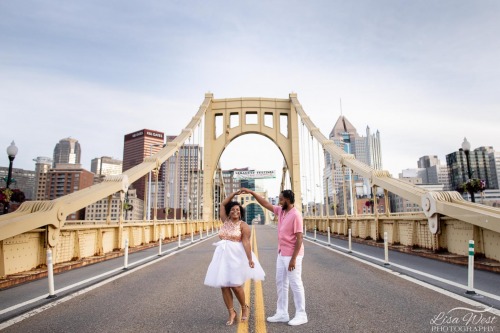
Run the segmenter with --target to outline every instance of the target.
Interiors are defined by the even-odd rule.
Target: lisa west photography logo
[[[462,307],[457,307],[445,312],[441,312],[433,317],[430,321],[431,327],[431,332],[500,332],[500,321],[497,315],[490,313],[491,307],[483,310],[479,310]]]

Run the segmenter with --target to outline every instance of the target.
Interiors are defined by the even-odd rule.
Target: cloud
[[[400,170],[416,166],[416,160],[422,155],[437,154],[444,163],[444,155],[457,149],[466,135],[473,147],[486,146],[500,147],[500,139],[494,135],[500,122],[500,70],[497,64],[500,53],[498,2],[482,2],[480,6],[467,1],[414,2],[410,3],[321,1],[306,4],[296,1],[276,1],[264,4],[249,2],[150,2],[106,2],[88,1],[75,4],[0,2],[0,73],[0,110],[11,117],[0,136],[6,147],[14,138],[20,150],[15,165],[28,169],[33,168],[32,157],[51,156],[55,144],[62,138],[69,136],[79,139],[82,145],[84,166],[89,167],[92,158],[107,154],[121,159],[124,134],[143,128],[150,128],[177,135],[188,123],[202,102],[205,92],[212,91],[216,98],[251,97],[287,98],[290,92],[296,92],[305,110],[324,135],[328,135],[340,113],[340,98],[344,114],[363,135],[366,126],[381,133],[384,167],[396,175]]]
[[[123,152],[123,136],[138,129],[147,128],[162,130],[169,134],[178,134],[194,114],[202,100],[201,98],[190,105],[182,101],[156,98],[156,96],[114,89],[108,86],[79,81],[66,77],[56,77],[47,73],[21,72],[17,70],[13,72],[7,72],[0,84],[1,108],[5,114],[10,114],[9,126],[0,133],[1,142],[10,142],[13,138],[20,150],[16,163],[20,167],[31,169],[33,165],[30,159],[40,156],[52,156],[55,145],[60,139],[70,136],[79,140],[82,145],[82,157],[85,168],[90,168],[90,159],[104,155],[110,155],[121,159]]]

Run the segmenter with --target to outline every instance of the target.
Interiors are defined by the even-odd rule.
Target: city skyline
[[[383,167],[396,177],[401,170],[415,166],[420,156],[437,155],[442,162],[448,153],[458,150],[465,136],[474,148],[488,145],[499,150],[500,138],[493,135],[500,121],[499,102],[500,70],[496,64],[500,54],[500,43],[495,33],[499,27],[500,4],[496,2],[451,1],[393,2],[316,2],[312,3],[276,2],[269,4],[214,2],[209,5],[202,2],[172,5],[155,1],[135,2],[122,6],[115,2],[104,4],[92,1],[62,6],[50,1],[44,4],[4,2],[0,4],[0,41],[3,46],[0,52],[0,110],[13,116],[0,134],[0,140],[6,148],[13,139],[20,148],[13,167],[34,170],[33,158],[52,155],[54,144],[62,138],[70,136],[79,140],[82,147],[82,165],[89,169],[91,159],[101,156],[122,157],[122,135],[138,128],[150,128],[170,134],[179,134],[198,109],[206,92],[212,91],[215,98],[247,97],[252,96],[287,98],[290,92],[296,92],[304,109],[326,137],[341,113],[360,129],[366,126],[380,131],[383,154]],[[245,149],[250,160],[223,155],[225,169],[244,167],[280,170],[282,161],[277,149],[270,141],[258,150],[235,140],[233,151]],[[7,155],[3,152],[0,165],[8,165]],[[259,155],[264,149],[273,153]]]

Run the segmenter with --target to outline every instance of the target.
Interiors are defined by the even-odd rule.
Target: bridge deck
[[[276,230],[267,226],[256,226],[255,233],[259,258],[267,275],[261,289],[254,283],[248,283],[252,312],[249,324],[228,328],[224,326],[227,313],[219,290],[202,285],[204,276],[214,250],[214,238],[204,240],[177,252],[175,243],[165,247],[163,256],[156,258],[157,248],[130,255],[129,271],[122,271],[123,257],[56,275],[55,281],[57,298],[50,300],[44,298],[47,291],[47,280],[41,280],[0,291],[0,327],[7,332],[31,331],[36,332],[56,331],[61,332],[150,332],[237,331],[272,332],[295,331],[332,332],[415,332],[432,331],[435,326],[430,321],[442,313],[462,319],[470,310],[452,310],[458,307],[475,309],[474,303],[478,301],[500,307],[499,298],[465,298],[464,290],[449,286],[450,296],[407,280],[411,272],[397,273],[402,270],[392,266],[388,272],[379,262],[371,265],[352,259],[357,256],[343,254],[309,241],[305,241],[306,251],[303,273],[309,323],[299,328],[292,328],[283,323],[266,323],[263,318],[273,314],[276,300],[274,269],[276,250]],[[466,268],[423,258],[411,260],[402,257],[393,259],[407,263],[414,268],[429,267],[433,274],[440,274],[464,285],[467,275]],[[498,273],[476,272],[476,288],[500,296]],[[97,280],[103,284],[95,289],[96,280],[65,290],[61,289],[113,269],[117,271]],[[481,325],[500,329],[500,311],[482,313],[483,318],[493,317],[497,320]],[[150,256],[154,257],[141,266],[133,266],[133,261]],[[37,297],[42,298],[20,307],[16,306]],[[23,312],[26,319],[14,324]],[[290,313],[293,317],[293,302],[290,296]],[[29,311],[36,306],[38,314]],[[40,306],[46,306],[45,310],[40,314]],[[75,290],[80,290],[81,295],[75,296]],[[420,281],[427,278],[415,275]],[[443,284],[431,281],[433,285]]]

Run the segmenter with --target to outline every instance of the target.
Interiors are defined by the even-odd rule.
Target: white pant
[[[288,315],[288,294],[289,286],[291,287],[296,311],[295,316],[308,318],[305,310],[305,296],[303,284],[301,276],[303,256],[297,256],[296,261],[295,269],[291,271],[288,271],[289,263],[292,257],[290,256],[284,256],[278,254],[276,265],[276,275],[277,297],[277,314]]]

